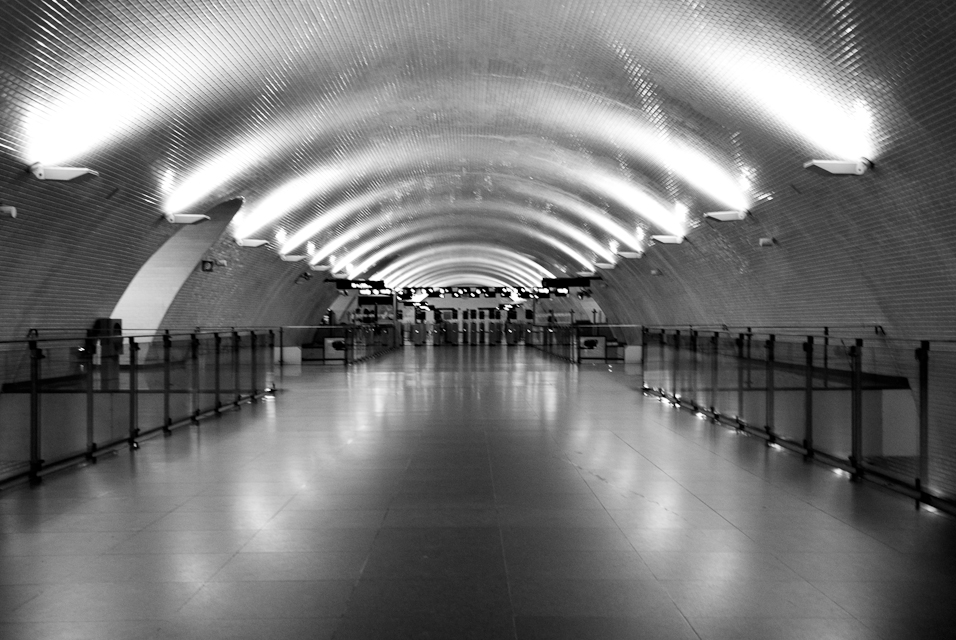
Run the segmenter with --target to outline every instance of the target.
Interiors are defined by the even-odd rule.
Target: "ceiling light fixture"
[[[30,172],[39,180],[63,181],[70,181],[88,175],[94,177],[99,176],[99,173],[89,168],[75,167],[45,166],[39,163],[34,163],[29,168]]]
[[[749,214],[749,210],[734,210],[732,211],[717,211],[704,213],[704,217],[723,222],[745,220]]]
[[[201,214],[178,214],[167,213],[164,217],[170,224],[181,224],[183,225],[199,223],[210,219],[209,216]]]
[[[670,235],[652,235],[650,240],[663,244],[681,244],[684,240],[684,236]]]
[[[873,167],[873,163],[866,158],[861,158],[857,160],[823,160],[815,159],[809,161],[804,164],[804,168],[816,173],[824,175],[842,175],[857,176],[865,174],[867,170]]]
[[[266,239],[262,239],[236,238],[235,241],[238,246],[243,247],[260,247],[266,245],[269,241]]]

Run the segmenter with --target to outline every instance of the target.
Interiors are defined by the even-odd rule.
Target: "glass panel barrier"
[[[813,448],[817,451],[841,460],[849,460],[852,455],[852,350],[854,341],[830,337],[823,348],[814,350],[822,353],[817,361],[824,365],[823,369],[814,371],[812,418],[813,430]]]
[[[773,401],[773,431],[779,437],[803,446],[806,436],[807,400],[808,388],[806,339],[788,336],[776,338],[774,346]]]
[[[768,386],[767,356],[768,352],[767,347],[768,335],[754,334],[747,333],[737,337],[740,339],[740,348],[743,355],[738,373],[739,419],[755,429],[763,429],[768,426],[767,417],[767,398]]]
[[[30,349],[26,343],[0,344],[0,480],[28,471],[30,459],[30,376],[31,362]]]
[[[194,397],[194,389],[198,388],[195,376],[195,362],[192,356],[193,350],[193,339],[187,335],[170,336],[169,343],[169,374],[168,397],[169,417],[170,425],[192,418],[197,407]]]
[[[58,460],[85,454],[87,449],[87,435],[86,425],[88,357],[84,343],[56,341],[43,343],[43,358],[40,363],[40,458],[44,460]],[[127,391],[119,391],[120,381],[111,386],[110,394],[120,396],[124,407],[128,409],[129,396]],[[110,374],[120,375],[116,367],[110,367]]]
[[[884,340],[867,340],[862,350],[862,406],[861,453],[863,467],[910,485],[915,485],[920,474],[919,401],[919,363],[914,354],[919,343],[900,341],[895,343]]]
[[[923,482],[925,489],[935,495],[951,499],[956,498],[956,429],[954,425],[956,411],[956,344],[933,341],[928,352],[928,393],[926,447],[926,459],[924,463],[927,473]]]
[[[222,333],[197,335],[196,353],[194,361],[195,373],[194,377],[197,383],[194,409],[197,415],[218,409],[220,405],[220,391],[223,376],[231,376],[231,369],[225,366],[230,360],[223,361],[221,352],[222,346]]]

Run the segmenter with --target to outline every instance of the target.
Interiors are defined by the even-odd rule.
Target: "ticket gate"
[[[500,328],[498,322],[489,322],[488,324],[487,343],[492,346],[498,345],[500,341]]]
[[[458,346],[459,342],[459,329],[457,321],[452,323],[446,323],[445,328],[445,344]]]
[[[469,344],[476,345],[480,344],[479,334],[478,329],[478,324],[476,321],[472,321],[469,326]]]
[[[426,333],[425,325],[421,324],[415,324],[411,326],[410,337],[411,343],[415,346],[420,346],[425,345]]]
[[[519,325],[509,323],[504,326],[504,331],[505,341],[508,346],[513,346],[517,345],[520,339],[521,331]]]

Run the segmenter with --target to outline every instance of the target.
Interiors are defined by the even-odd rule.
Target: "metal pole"
[[[86,370],[86,420],[87,442],[87,450],[86,459],[92,463],[96,462],[95,452],[97,447],[95,441],[95,398],[94,394],[95,378],[93,367],[94,359],[94,353],[97,341],[88,337],[85,342],[84,359]]]
[[[221,380],[220,376],[221,366],[221,345],[222,339],[219,333],[213,333],[215,346],[214,351],[214,390],[215,394],[214,407],[215,411],[219,412],[222,407],[221,400]]]
[[[240,336],[239,332],[234,330],[232,333],[233,337],[232,353],[233,359],[233,394],[234,400],[232,404],[238,406],[241,399],[240,364]]]
[[[696,330],[690,328],[690,352],[689,356],[691,365],[691,369],[688,386],[688,393],[695,409],[698,409],[698,374],[699,356],[697,340],[699,335]]]
[[[676,330],[674,334],[674,367],[672,377],[672,395],[679,401],[679,383],[681,335],[680,330]]]
[[[171,426],[172,422],[171,411],[171,388],[172,384],[171,365],[171,352],[172,342],[168,330],[163,336],[163,355],[164,373],[163,396],[164,409],[163,428],[164,437],[171,435]]]
[[[252,388],[251,395],[252,402],[257,402],[257,345],[257,335],[254,330],[250,331],[251,345],[250,347]]]
[[[280,351],[279,356],[279,361],[280,367],[284,366],[284,328],[280,326],[279,331],[279,347]],[[274,349],[274,343],[273,346]]]
[[[855,480],[863,477],[862,462],[862,447],[863,443],[862,434],[862,353],[863,339],[857,339],[855,345],[850,348],[850,354],[852,367],[851,410],[851,453],[850,462],[853,468],[853,476]]]
[[[191,383],[192,409],[192,420],[194,424],[198,424],[198,418],[200,411],[200,378],[199,355],[200,343],[197,334],[190,334],[190,350],[192,378]]]
[[[774,431],[774,403],[775,389],[774,370],[775,348],[775,335],[770,335],[765,344],[766,352],[766,385],[765,408],[765,429],[771,444],[777,440]]]
[[[129,436],[128,441],[130,448],[134,450],[139,448],[137,438],[139,434],[138,421],[138,356],[139,346],[135,338],[131,336],[127,339],[130,351],[129,360],[129,385],[130,401]]]
[[[916,480],[919,497],[917,501],[917,506],[925,494],[925,488],[929,483],[929,359],[930,341],[922,341],[916,353],[919,364],[919,476]]]
[[[803,348],[805,352],[805,395],[804,399],[805,427],[804,440],[803,444],[805,451],[805,456],[811,459],[814,455],[813,432],[813,386],[814,340],[813,336],[808,336],[804,344]]]
[[[711,415],[716,418],[717,414],[717,404],[718,382],[719,378],[718,374],[719,362],[719,332],[715,332],[711,338],[711,388],[709,408]]]
[[[739,423],[744,413],[744,343],[745,339],[744,334],[740,333],[736,341],[737,351],[737,389],[738,393],[737,418]]]
[[[30,484],[39,484],[41,479],[39,474],[42,468],[43,462],[41,458],[41,408],[40,397],[41,375],[41,361],[44,357],[42,349],[38,348],[36,341],[29,341],[30,355],[30,374],[31,378],[30,391],[30,447],[29,480]]]

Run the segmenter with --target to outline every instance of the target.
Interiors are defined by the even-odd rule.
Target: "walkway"
[[[947,516],[914,509],[911,501],[869,484],[855,484],[829,470],[641,396],[637,378],[615,365],[571,367],[530,350],[474,347],[409,349],[354,368],[312,367],[283,378],[280,398],[225,415],[91,465],[51,476],[37,489],[19,488],[0,494],[0,638],[17,639],[275,638],[601,639],[942,638],[956,635],[956,522]]]

